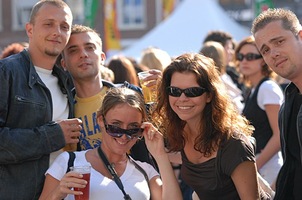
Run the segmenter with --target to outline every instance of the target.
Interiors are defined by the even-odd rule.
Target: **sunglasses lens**
[[[236,55],[236,59],[240,61],[242,61],[244,59],[244,55],[239,53]]]
[[[110,136],[119,138],[123,136],[125,134],[129,139],[138,138],[142,137],[142,134],[144,129],[139,128],[129,129],[123,129],[116,126],[107,124],[106,126],[106,130],[107,132]]]
[[[121,137],[123,134],[121,128],[111,125],[106,125],[106,129],[107,133],[113,137]]]
[[[190,87],[192,88],[188,88],[184,90],[185,95],[188,97],[194,97],[201,96],[205,91],[205,89],[200,87]]]
[[[175,97],[180,97],[182,92],[179,88],[173,87],[168,87],[167,90],[169,95]]]
[[[252,53],[248,53],[245,55],[239,53],[236,55],[236,59],[240,61],[244,61],[243,60],[245,57],[247,61],[257,60],[258,59],[262,57],[261,55]]]
[[[195,87],[187,88],[182,90],[182,89],[175,87],[168,87],[167,90],[169,95],[175,97],[180,97],[182,93],[184,93],[186,97],[194,97],[201,96],[206,90],[204,88],[200,87]]]
[[[246,59],[246,60],[250,61],[255,59],[255,54],[249,53],[245,55]]]

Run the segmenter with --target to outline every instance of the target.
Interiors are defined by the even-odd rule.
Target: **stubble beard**
[[[51,50],[53,51],[46,49],[45,52],[46,55],[53,57],[58,57],[59,56],[61,52],[57,50]]]

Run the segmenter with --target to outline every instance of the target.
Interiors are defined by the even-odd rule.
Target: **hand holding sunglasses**
[[[251,61],[256,60],[261,58],[263,57],[259,54],[249,53],[245,54],[237,53],[236,55],[236,59],[240,61],[243,61],[244,59],[244,57],[247,61]]]
[[[176,97],[180,97],[182,93],[184,93],[186,97],[196,97],[200,96],[204,93],[208,91],[205,88],[201,87],[192,87],[184,89],[181,89],[177,87],[169,86],[171,87],[167,87],[167,91],[170,96]]]

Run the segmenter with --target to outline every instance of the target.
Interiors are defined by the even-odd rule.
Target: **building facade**
[[[105,48],[110,48],[111,43],[110,39],[117,39],[120,45],[118,48],[125,48],[133,43],[157,25],[177,7],[183,0],[96,0],[63,0],[70,6],[74,16],[74,23],[84,24],[90,26],[98,31],[103,39]],[[23,42],[28,40],[25,30],[25,25],[29,18],[30,13],[32,6],[39,0],[0,0],[0,50],[11,43],[16,42]],[[217,0],[227,12],[232,17],[240,23],[250,28],[251,23],[254,18],[253,7],[255,0]],[[272,0],[275,7],[283,7],[293,10],[302,20],[302,0]]]

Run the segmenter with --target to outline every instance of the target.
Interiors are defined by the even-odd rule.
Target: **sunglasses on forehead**
[[[236,59],[240,61],[243,61],[244,59],[244,58],[248,61],[256,60],[262,58],[262,56],[260,54],[248,53],[244,55],[244,54],[239,53],[236,55]]]
[[[167,87],[167,91],[170,96],[176,97],[180,97],[182,93],[184,93],[186,97],[196,97],[200,96],[207,91],[205,88],[201,87],[192,87],[184,89],[181,89],[177,87],[169,86],[171,87]]]
[[[128,139],[135,139],[133,138],[141,139],[143,137],[143,133],[144,129],[140,128],[127,129],[123,129],[117,126],[108,124],[106,121],[104,116],[103,115],[103,119],[106,131],[109,135],[116,138],[120,138],[121,137],[125,134]]]

